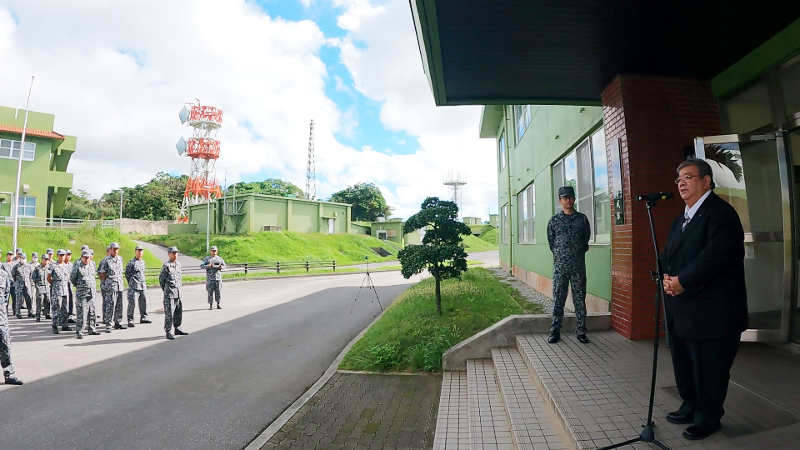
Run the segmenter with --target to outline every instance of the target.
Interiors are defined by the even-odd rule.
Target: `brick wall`
[[[635,201],[634,196],[668,190],[676,195],[673,199],[660,202],[653,211],[660,249],[665,245],[670,222],[685,208],[673,181],[676,177],[675,168],[684,158],[682,148],[693,145],[693,137],[722,134],[718,106],[712,94],[710,81],[706,80],[630,75],[619,75],[603,90],[602,99],[607,147],[611,151],[613,142],[618,140],[621,159],[625,216],[625,224],[612,226],[612,328],[629,339],[652,338],[654,327],[653,304],[655,288],[648,271],[655,269],[655,258],[645,203]]]

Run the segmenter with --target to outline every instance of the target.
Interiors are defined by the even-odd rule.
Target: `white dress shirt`
[[[692,221],[691,220],[699,209],[705,199],[709,196],[712,191],[708,190],[691,208],[687,205],[685,207],[685,217],[688,217],[688,221]]]

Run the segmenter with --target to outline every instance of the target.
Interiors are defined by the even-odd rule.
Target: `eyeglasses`
[[[688,183],[691,179],[696,178],[700,178],[700,176],[698,175],[694,175],[688,174],[686,175],[680,176],[676,179],[674,181],[676,185],[681,183],[679,182],[684,181]]]

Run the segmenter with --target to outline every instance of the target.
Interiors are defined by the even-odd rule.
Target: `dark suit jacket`
[[[711,192],[687,226],[685,230],[681,230],[684,219],[683,213],[673,221],[666,246],[661,257],[665,274],[678,277],[686,292],[675,297],[667,296],[666,305],[669,331],[686,340],[708,340],[738,337],[748,326],[747,298],[744,273],[744,231],[739,216],[730,204]]]

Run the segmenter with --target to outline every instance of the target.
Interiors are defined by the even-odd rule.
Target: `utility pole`
[[[14,190],[12,215],[13,219],[13,239],[12,250],[18,248],[19,208],[19,195],[21,176],[22,162],[24,153],[28,118],[30,97],[34,80],[34,76],[32,76],[28,95],[26,105],[25,115],[20,146],[18,162],[18,167],[15,190]]]
[[[124,192],[122,188],[120,188],[120,230],[122,229],[123,209],[123,192]]]
[[[315,164],[314,131],[314,122],[311,118],[310,124],[310,128],[307,163],[306,182],[306,190],[305,194],[307,199],[314,200],[316,196]]]

